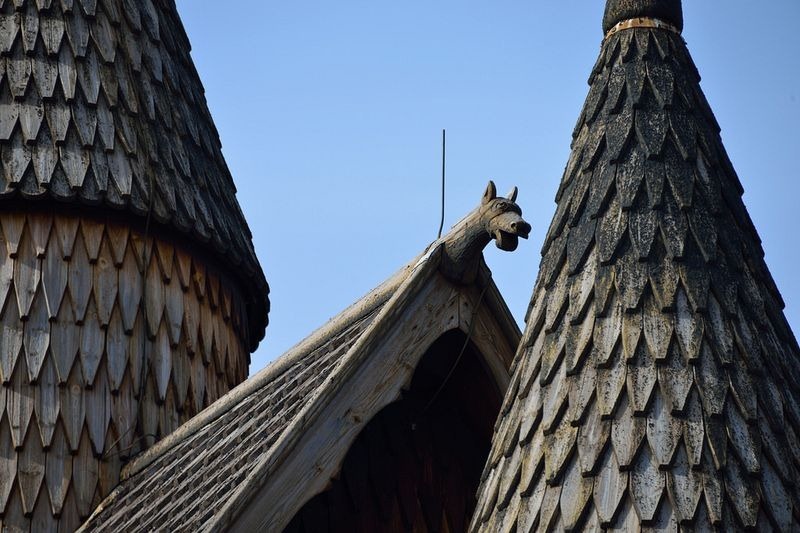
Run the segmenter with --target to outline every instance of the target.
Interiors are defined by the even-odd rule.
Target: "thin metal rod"
[[[444,224],[445,212],[445,189],[446,183],[445,179],[446,171],[446,132],[444,128],[442,131],[442,167],[441,190],[441,218],[437,238],[440,238],[442,234]]]

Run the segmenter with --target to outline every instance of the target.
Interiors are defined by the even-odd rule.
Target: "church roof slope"
[[[204,90],[190,56],[190,45],[172,0],[108,0],[64,2],[0,1],[0,55],[0,155],[4,164],[0,177],[0,209],[42,209],[118,218],[142,228],[194,242],[230,269],[250,291],[251,349],[263,336],[268,308],[267,284],[255,254],[249,229],[236,199],[236,190],[221,151],[220,141],[205,100]]]
[[[679,31],[683,24],[679,0],[609,0],[604,25],[608,33],[590,78],[590,90],[574,133],[571,154],[556,198],[557,209],[543,247],[543,255],[511,384],[502,407],[471,527],[473,531],[590,530],[613,528],[630,531],[690,524],[699,529],[800,531],[800,494],[797,483],[800,460],[800,350],[783,313],[784,304],[767,267],[756,230],[742,202],[743,189],[722,144],[717,123],[700,87],[700,78]]]
[[[212,522],[215,515],[229,500],[326,380],[342,361],[344,356],[369,327],[385,303],[389,293],[380,291],[371,294],[337,317],[259,373],[251,378],[132,462],[123,471],[123,481],[96,510],[82,528],[88,531],[164,529],[199,531]]]

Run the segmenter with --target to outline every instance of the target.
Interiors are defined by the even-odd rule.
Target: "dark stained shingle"
[[[24,207],[64,212],[73,207],[84,216],[116,217],[141,229],[151,222],[153,232],[192,242],[237,274],[249,300],[252,349],[263,336],[268,308],[268,287],[253,248],[251,234],[238,203],[233,180],[222,156],[219,137],[206,104],[203,88],[191,59],[190,45],[172,0],[101,0],[89,2],[38,2],[26,0],[0,2],[0,70],[0,157],[3,163],[0,175],[0,208]]]
[[[500,415],[471,530],[480,531],[638,530],[643,526],[675,530],[678,524],[692,524],[696,529],[800,531],[800,495],[796,489],[800,464],[800,350],[782,312],[783,303],[765,263],[760,241],[741,199],[742,187],[723,147],[718,126],[699,85],[699,76],[682,37],[672,29],[636,27],[612,33],[605,41],[590,79],[590,91],[575,130],[572,152],[557,197],[558,209],[544,244],[542,262],[527,319],[527,328],[515,362],[517,387],[511,387]],[[609,0],[604,30],[634,16],[660,17],[677,28],[683,26],[679,0]]]

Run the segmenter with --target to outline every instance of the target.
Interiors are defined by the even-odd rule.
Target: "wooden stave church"
[[[657,526],[677,527],[678,523],[682,525],[720,527],[732,530],[754,527],[760,530],[780,529],[779,526],[797,527],[797,512],[796,497],[788,496],[789,504],[781,511],[775,509],[777,503],[785,502],[787,498],[780,498],[780,489],[790,485],[782,483],[767,485],[765,480],[763,487],[757,488],[758,498],[753,498],[753,493],[740,483],[733,485],[727,477],[726,463],[714,464],[712,470],[705,470],[711,466],[703,462],[693,472],[700,472],[701,482],[705,482],[704,476],[711,472],[718,472],[722,482],[714,485],[714,476],[709,476],[709,488],[703,487],[702,492],[704,503],[694,509],[697,514],[690,517],[680,515],[675,511],[686,502],[677,503],[682,495],[674,488],[680,486],[666,478],[673,473],[669,469],[680,463],[658,465],[665,472],[664,483],[650,480],[656,487],[661,486],[662,490],[657,502],[653,506],[653,516],[646,516],[645,502],[636,500],[643,485],[637,485],[629,479],[637,475],[636,464],[631,470],[619,469],[623,476],[627,474],[625,486],[622,486],[620,499],[616,502],[622,505],[612,510],[605,521],[593,507],[596,501],[604,500],[604,495],[594,488],[598,486],[593,478],[613,471],[604,467],[591,472],[587,475],[579,469],[580,475],[576,476],[574,470],[567,469],[559,475],[544,478],[544,488],[540,491],[534,490],[530,493],[519,485],[517,478],[522,474],[509,466],[516,458],[523,463],[537,460],[533,466],[536,471],[541,464],[543,470],[537,474],[545,472],[546,464],[549,459],[525,454],[524,445],[530,441],[523,443],[516,439],[512,422],[508,422],[516,416],[522,418],[527,414],[520,406],[527,397],[519,394],[520,382],[526,377],[524,371],[535,368],[537,354],[530,352],[535,349],[534,332],[537,328],[541,330],[536,308],[537,296],[535,292],[525,336],[518,354],[507,376],[514,375],[505,381],[494,379],[496,386],[511,384],[493,439],[494,443],[488,464],[485,470],[478,499],[478,512],[473,516],[472,529],[492,531],[499,530],[512,530],[585,529],[590,530],[596,525],[603,528],[626,527],[634,531],[642,527]],[[299,367],[291,367],[316,350],[326,351],[336,344],[339,336],[351,337],[342,346],[343,354],[332,351],[327,354],[337,357],[345,357],[358,351],[353,349],[364,335],[370,336],[370,329],[389,302],[401,300],[405,297],[419,296],[424,287],[438,287],[422,299],[429,298],[431,293],[440,293],[442,286],[465,296],[458,298],[472,302],[479,301],[484,287],[491,287],[489,270],[483,264],[477,276],[466,287],[449,279],[443,274],[441,258],[442,250],[429,255],[425,255],[405,268],[394,278],[338,317],[335,322],[312,335],[309,339],[275,363],[275,367],[270,367],[254,378],[252,383],[247,382],[205,412],[176,431],[172,437],[168,437],[148,452],[144,453],[129,463],[122,475],[124,480],[108,499],[97,508],[91,520],[84,526],[85,530],[100,529],[112,523],[101,521],[115,518],[124,520],[131,517],[132,509],[118,503],[124,500],[124,495],[136,491],[144,492],[140,484],[145,477],[151,476],[155,484],[150,488],[156,491],[167,484],[163,477],[160,486],[158,475],[145,473],[158,463],[160,474],[168,478],[176,475],[180,481],[182,475],[202,473],[202,469],[211,468],[200,460],[181,473],[170,469],[180,464],[167,460],[170,450],[177,450],[185,442],[195,436],[200,435],[203,428],[213,425],[215,421],[224,419],[227,413],[261,386],[267,385],[281,376],[292,376],[295,372],[302,373]],[[232,500],[226,501],[220,513],[210,517],[200,517],[201,521],[193,524],[200,529],[209,530],[221,530],[239,527],[243,530],[251,530],[254,525],[265,530],[275,530],[272,524],[282,524],[277,529],[287,526],[291,530],[301,530],[314,531],[320,524],[319,513],[327,513],[328,520],[331,520],[331,510],[320,511],[319,498],[314,498],[314,490],[329,487],[332,495],[336,492],[336,479],[329,485],[331,477],[337,478],[338,474],[331,475],[331,469],[336,470],[342,465],[344,469],[340,477],[348,480],[347,468],[354,462],[349,453],[343,455],[341,448],[333,465],[327,455],[320,464],[320,473],[319,478],[314,479],[313,486],[304,486],[299,489],[289,484],[279,484],[273,488],[273,495],[285,490],[302,491],[301,501],[294,501],[290,507],[267,511],[263,504],[254,508],[248,505],[252,502],[257,502],[260,495],[264,497],[262,491],[269,487],[270,481],[276,470],[270,470],[280,463],[276,459],[270,463],[270,457],[262,457],[258,464],[265,466],[256,470],[265,477],[260,480],[258,475],[248,473],[250,482],[243,483],[244,490],[238,491]],[[621,17],[620,22],[636,18],[657,19],[663,22],[672,22],[673,29],[666,28],[648,29],[647,32],[673,32],[681,26],[674,11],[680,7],[680,2],[640,1],[616,2],[612,0],[607,10],[607,18],[615,22],[605,23],[609,30],[616,24],[615,17]],[[787,433],[775,435],[773,440],[766,439],[768,446],[777,442],[778,448],[767,449],[766,455],[768,463],[765,478],[773,480],[774,464],[775,460],[786,459],[788,467],[784,474],[796,468],[798,451],[796,440],[787,442]],[[513,320],[509,320],[500,296],[496,294],[493,298],[494,302],[485,311],[490,315],[485,319],[494,324],[488,329],[496,333],[501,332],[507,343],[515,344],[519,333],[514,331]],[[279,439],[286,439],[278,445],[291,447],[304,438],[314,437],[309,434],[310,428],[302,425],[307,420],[305,414],[313,409],[305,406],[293,415],[286,426],[281,426]],[[158,522],[135,521],[125,524],[132,528],[148,528],[157,529],[170,527],[179,529],[182,523],[180,514],[191,515],[180,508],[175,508],[169,518],[175,522],[166,521]],[[735,434],[730,427],[724,427],[732,415],[726,412],[723,418],[715,417],[714,413],[709,414],[708,419],[703,418],[709,429],[704,429],[717,440],[712,446],[729,446],[723,435],[721,444],[715,424],[723,423],[722,434]],[[495,345],[494,353],[482,353],[494,351],[486,346],[483,350],[474,350],[473,358],[488,360],[495,359],[494,368],[500,368],[498,361],[503,361],[506,366],[511,363],[508,347],[498,349]],[[429,357],[419,357],[416,362],[420,366],[412,365],[408,368],[404,378],[394,383],[408,392],[414,391],[415,370],[424,368],[422,361]],[[779,379],[792,380],[797,376],[796,367],[791,367],[793,354],[796,362],[797,349],[787,325],[788,337],[784,334],[784,338],[790,338],[787,358],[784,364],[790,364],[784,377],[778,376]],[[466,314],[467,320],[458,320],[451,325],[456,327],[445,330],[433,330],[429,348],[443,335],[451,331],[460,329],[463,335],[468,333],[463,330],[469,328],[471,314]],[[414,313],[400,313],[395,316],[384,317],[379,323],[388,328],[398,327],[409,320],[413,320]],[[709,503],[709,494],[715,486],[722,488],[719,492],[721,513],[716,517],[709,516],[711,503]],[[580,459],[580,444],[574,444],[568,452],[567,464],[574,466],[576,457]],[[361,354],[362,362],[377,358],[374,354],[378,350],[363,341],[366,346]],[[781,403],[795,401],[794,405],[786,404],[785,411],[791,423],[797,399],[791,397],[787,400],[780,399]],[[150,501],[146,495],[140,504],[150,511],[158,511],[156,500]],[[532,509],[531,498],[541,496],[546,505],[539,509]],[[732,384],[730,396],[739,406],[743,395],[734,389]],[[637,417],[647,419],[642,414],[651,406],[645,400],[642,412],[633,414],[629,420],[635,421]],[[435,523],[437,517],[423,510],[420,504],[420,511],[423,519]],[[641,459],[643,446],[651,446],[650,441],[640,440],[635,451],[639,453],[638,458]],[[778,297],[777,304],[773,299],[769,319],[773,318],[775,308],[780,313],[782,306]],[[571,427],[577,428],[576,433],[587,426],[580,425],[587,420],[579,417]],[[785,392],[778,393],[791,395],[797,389],[796,383],[790,382]],[[625,32],[639,32],[639,26],[621,29],[619,38],[623,38]],[[774,431],[774,422],[770,419],[769,426],[757,427],[760,432]],[[376,522],[361,523],[361,530],[374,530]],[[369,419],[359,417],[358,421],[353,420],[353,424],[369,426]],[[445,350],[452,358],[453,348],[461,343],[451,341],[449,348]],[[555,433],[542,430],[542,438],[559,437]],[[292,450],[283,451],[282,462],[292,457]],[[382,416],[386,411],[373,411],[372,414],[383,423]],[[320,400],[318,395],[312,393],[310,401],[319,404]],[[365,445],[355,443],[352,448],[354,454]],[[733,333],[734,343],[740,344],[739,331]],[[706,453],[713,453],[712,461],[717,461],[718,448]],[[729,373],[735,371],[736,365],[722,367]],[[748,418],[745,422],[750,427],[759,421]],[[760,472],[750,472],[751,479],[759,479]],[[401,288],[404,284],[408,287],[415,281],[421,286],[412,288]],[[426,523],[426,529],[440,529],[442,524],[432,526]],[[543,271],[547,268],[548,258],[546,254],[543,261]],[[568,481],[571,490],[564,492],[561,485],[566,486]],[[547,317],[547,306],[538,310]],[[365,438],[370,439],[371,431],[364,431]],[[413,524],[402,523],[404,528],[413,528]],[[235,455],[237,442],[233,438],[233,452]],[[733,492],[727,487],[734,487],[743,492]],[[587,483],[594,483],[591,490],[586,489]],[[548,416],[558,417],[564,413],[556,413]],[[714,119],[709,110],[706,118]],[[493,289],[487,289],[487,294],[495,293]],[[756,261],[761,257],[756,249]],[[705,409],[702,397],[700,409]],[[527,415],[538,416],[532,410]],[[278,522],[266,522],[274,517]],[[777,294],[777,290],[770,290],[771,295]],[[752,517],[747,515],[749,504]],[[282,413],[278,411],[275,415],[279,419]],[[769,498],[762,498],[760,494],[767,494]],[[683,342],[686,340],[678,337],[677,342]],[[645,440],[651,436],[645,431]],[[334,372],[331,376],[340,376],[341,374]],[[526,498],[527,509],[522,505]],[[323,369],[319,372],[324,375],[327,370]],[[335,387],[345,387],[342,382]],[[672,312],[667,305],[667,310],[662,312]],[[771,380],[776,378],[771,375],[767,375]],[[537,420],[531,420],[532,425],[536,424]],[[206,469],[205,474],[214,474]],[[664,511],[669,508],[673,514]],[[657,376],[659,369],[664,367],[656,367]],[[268,497],[267,503],[274,501]],[[679,309],[676,304],[675,315]],[[272,447],[274,443],[265,442]],[[581,489],[574,492],[573,487]],[[550,314],[559,314],[552,310]],[[360,441],[359,436],[353,442]],[[642,471],[651,472],[651,468]],[[540,274],[540,283],[542,278],[544,274]],[[496,375],[497,371],[488,373]],[[651,457],[655,452],[649,451]],[[169,479],[170,484],[176,480]],[[362,414],[357,412],[354,417]],[[354,401],[352,395],[349,401]],[[379,508],[382,502],[377,502]],[[610,38],[614,38],[615,31]],[[608,452],[608,445],[604,450]],[[786,457],[774,458],[782,455]],[[738,456],[733,459],[739,460]],[[771,474],[769,468],[773,469]],[[557,493],[557,497],[552,496]]]

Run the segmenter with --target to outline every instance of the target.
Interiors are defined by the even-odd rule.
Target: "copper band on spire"
[[[605,39],[609,38],[613,35],[623,30],[635,28],[652,28],[668,30],[680,35],[681,31],[674,25],[659,19],[650,17],[637,17],[619,22],[606,33]]]

